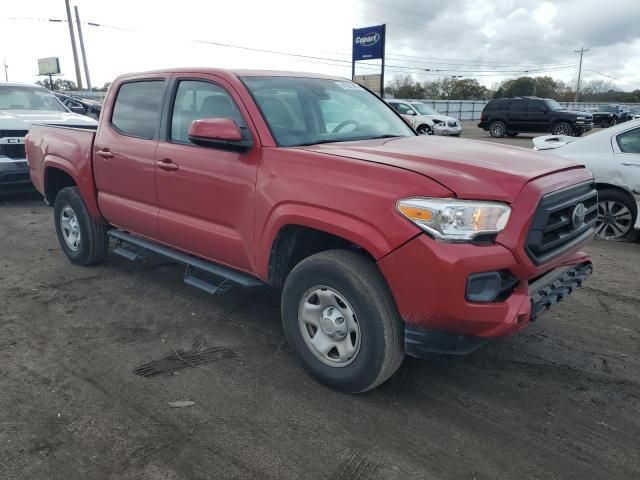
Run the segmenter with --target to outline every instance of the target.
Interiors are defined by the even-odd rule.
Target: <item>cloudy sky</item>
[[[455,75],[477,79],[488,86],[505,79],[525,75],[549,75],[565,81],[575,80],[579,55],[573,52],[583,46],[591,50],[584,57],[584,78],[612,81],[620,90],[640,89],[640,0],[559,0],[553,1],[513,0],[324,0],[317,2],[294,0],[270,0],[214,1],[72,0],[70,5],[78,5],[81,14],[92,83],[99,86],[125,72],[175,66],[203,66],[300,70],[350,76],[351,28],[387,23],[387,79],[398,73],[411,73],[419,80]],[[66,19],[64,0],[22,0],[7,3],[0,13],[0,61],[5,57],[10,81],[37,81],[37,58],[59,56],[64,78],[75,80],[67,23],[48,21]],[[376,73],[379,67],[371,62],[357,66],[357,74]]]

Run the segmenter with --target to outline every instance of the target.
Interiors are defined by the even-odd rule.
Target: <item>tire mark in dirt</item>
[[[152,457],[157,455],[175,445],[179,443],[187,444],[188,436],[179,434],[173,438],[159,445],[150,444],[146,444],[134,450],[130,453],[125,455],[125,459],[121,462],[120,467],[122,471],[127,471],[132,468],[139,467],[146,465]]]
[[[363,480],[375,478],[375,475],[381,466],[371,460],[368,456],[360,451],[357,451],[346,460],[342,462],[334,472],[327,477],[330,480]]]
[[[191,367],[197,367],[210,364],[217,361],[232,358],[236,358],[237,354],[232,350],[224,347],[206,347],[206,340],[200,339],[195,341],[189,350],[174,350],[160,359],[149,362],[138,367],[133,370],[134,374],[145,377],[150,377],[162,374],[172,374],[174,371]]]
[[[583,286],[582,289],[583,292],[590,292],[597,295],[613,299],[618,301],[635,305],[640,305],[640,298],[620,294],[588,286]]]

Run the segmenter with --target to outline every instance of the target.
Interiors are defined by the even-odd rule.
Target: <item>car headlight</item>
[[[511,207],[503,203],[435,198],[427,198],[415,197],[400,200],[396,203],[398,212],[437,239],[448,242],[469,242],[479,235],[484,234],[496,234],[504,229],[510,216]]]
[[[442,120],[438,119],[432,119],[433,123],[436,125],[440,125],[446,123]]]
[[[584,121],[586,118],[583,116],[579,116],[575,118],[579,121]]]

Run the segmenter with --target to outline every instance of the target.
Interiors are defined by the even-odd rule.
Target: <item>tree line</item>
[[[566,83],[548,76],[540,76],[534,77],[524,76],[494,84],[491,88],[487,88],[475,79],[462,79],[447,77],[424,82],[418,82],[409,74],[398,74],[385,86],[385,93],[392,95],[396,98],[419,99],[468,100],[485,100],[517,96],[535,96],[569,102],[575,100],[575,82]],[[589,80],[582,83],[580,90],[580,101],[587,102],[605,102],[640,103],[640,89],[629,92],[616,90],[612,82],[603,80]]]
[[[50,82],[48,78],[40,81],[36,81],[36,84],[44,87],[49,90],[62,91],[74,91],[78,90],[76,83],[71,80],[59,78],[53,81],[53,86]],[[93,87],[91,91],[102,92],[106,92],[108,88],[111,84],[111,82],[107,82],[101,87]]]

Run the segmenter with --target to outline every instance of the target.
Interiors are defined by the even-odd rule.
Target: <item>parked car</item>
[[[502,137],[506,136],[514,137],[523,132],[549,132],[555,135],[572,135],[579,136],[592,129],[592,116],[583,112],[567,110],[554,100],[534,97],[517,97],[491,100],[485,106],[481,114],[479,127],[489,132],[492,137]]]
[[[54,92],[56,96],[70,111],[84,115],[94,119],[94,120],[98,120],[102,106],[101,102],[95,100],[83,98],[76,95],[68,95],[64,93]]]
[[[632,108],[631,110],[630,108],[631,118],[632,120],[636,120],[640,119],[640,108]]]
[[[97,121],[72,113],[63,105],[47,90],[40,86],[16,83],[0,83],[0,193],[32,190],[24,145],[24,138],[32,124],[39,123],[85,127],[97,127]]]
[[[306,370],[329,386],[352,393],[373,389],[394,374],[406,354],[421,357],[433,352],[467,354],[492,338],[514,334],[573,291],[592,271],[590,258],[581,248],[593,236],[596,214],[596,194],[591,173],[573,161],[546,157],[524,149],[451,138],[418,136],[391,107],[358,84],[335,77],[283,72],[177,69],[119,76],[108,92],[98,130],[34,125],[25,142],[34,184],[54,208],[54,226],[62,249],[73,264],[90,265],[107,260],[110,237],[115,241],[114,253],[135,260],[143,252],[154,252],[186,265],[185,282],[213,293],[234,283],[250,288],[268,285],[281,290],[282,323],[290,345]],[[557,224],[556,217],[568,215],[574,219],[571,224]],[[323,112],[330,111],[332,127],[328,129]]]
[[[416,101],[388,100],[387,103],[403,116],[418,133],[422,135],[443,135],[460,136],[462,132],[461,122],[455,118],[441,114],[431,107],[422,102]]]
[[[609,127],[630,120],[632,116],[628,110],[619,105],[604,105],[599,107],[593,115],[593,122],[595,126]]]
[[[638,238],[640,231],[640,218],[638,214],[640,207],[640,121],[631,121],[590,135],[580,140],[570,137],[543,136],[535,138],[533,142],[536,149],[571,159],[583,164],[593,172],[598,190],[598,216],[596,226],[596,234],[602,239],[631,240]]]

